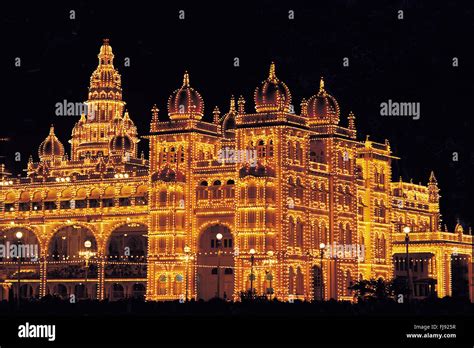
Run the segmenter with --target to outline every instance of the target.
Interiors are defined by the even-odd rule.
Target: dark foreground
[[[122,345],[163,347],[174,346],[223,346],[236,345],[240,347],[284,344],[289,347],[303,346],[379,346],[429,346],[448,345],[452,347],[472,347],[474,323],[473,319],[474,305],[468,301],[450,298],[425,300],[402,304],[389,300],[370,300],[358,303],[338,302],[334,301],[309,303],[305,302],[284,303],[275,301],[248,301],[233,303],[216,300],[208,302],[146,302],[134,300],[125,300],[117,302],[82,301],[71,303],[52,298],[48,298],[37,301],[21,303],[19,310],[16,303],[0,302],[0,347],[23,346],[87,346]],[[39,325],[55,325],[55,338],[52,342],[44,338],[18,338],[19,327],[27,323]]]

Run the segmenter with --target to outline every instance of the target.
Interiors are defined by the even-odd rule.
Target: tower
[[[84,103],[86,106],[86,112],[81,115],[79,120],[74,127],[72,133],[72,138],[70,141],[72,150],[71,155],[72,160],[79,160],[87,157],[108,156],[111,149],[111,139],[121,131],[130,138],[131,142],[130,147],[127,151],[127,158],[136,158],[138,138],[137,130],[133,122],[125,110],[125,103],[122,99],[122,94],[121,77],[119,73],[113,65],[114,55],[108,39],[104,39],[98,55],[98,66],[92,74],[90,80],[90,84],[88,94],[88,100]]]

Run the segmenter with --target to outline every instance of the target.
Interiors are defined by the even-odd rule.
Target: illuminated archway
[[[234,244],[233,237],[231,231],[227,226],[218,223],[206,227],[201,234],[198,242],[197,267],[197,299],[208,300],[215,297],[231,299],[234,291],[234,256],[233,258]],[[217,235],[222,234],[222,239],[218,242]]]

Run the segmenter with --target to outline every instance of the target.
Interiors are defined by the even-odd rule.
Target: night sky
[[[69,152],[68,140],[77,117],[55,117],[55,104],[64,100],[79,102],[86,100],[90,75],[97,65],[97,54],[103,38],[108,37],[115,55],[115,64],[122,76],[123,97],[141,136],[148,133],[152,104],[157,103],[162,121],[166,116],[166,102],[172,91],[181,86],[184,69],[189,71],[191,85],[204,97],[206,118],[211,121],[213,106],[218,105],[223,112],[227,111],[231,94],[244,95],[248,112],[254,110],[253,93],[256,86],[267,77],[270,62],[275,60],[277,76],[289,86],[297,113],[302,97],[308,98],[318,91],[320,76],[324,76],[327,91],[339,100],[342,124],[346,126],[349,110],[355,113],[359,139],[364,140],[367,133],[376,141],[390,140],[394,155],[402,158],[393,163],[393,179],[402,178],[426,184],[431,170],[435,171],[441,190],[441,207],[445,223],[451,231],[457,219],[467,228],[472,222],[471,200],[473,196],[472,171],[474,156],[472,141],[472,120],[474,56],[471,48],[474,29],[473,4],[464,3],[462,9],[457,2],[407,1],[349,1],[305,2],[282,4],[266,1],[256,3],[225,2],[207,5],[180,1],[168,6],[146,2],[96,4],[84,2],[48,6],[44,3],[10,2],[2,4],[0,72],[3,86],[0,137],[10,137],[9,142],[0,142],[0,160],[18,175],[25,168],[30,153],[37,160],[37,148],[48,133],[50,123],[55,125],[56,133]],[[380,117],[380,103],[390,100],[421,103],[421,117],[418,121],[408,117]],[[185,21],[178,18],[179,10],[185,10]],[[452,67],[453,57],[459,58],[459,67]],[[14,162],[15,152],[21,153],[21,162]],[[147,142],[143,139],[140,150],[147,152]],[[404,20],[398,20],[398,10],[404,10]],[[21,57],[21,67],[15,67],[15,57]],[[343,57],[349,57],[349,67],[343,67]],[[234,67],[234,57],[239,57],[240,67]],[[453,152],[458,152],[459,162],[453,162]],[[70,10],[75,10],[76,19],[70,20]],[[130,67],[124,67],[125,57],[130,58]],[[289,20],[289,10],[294,10],[294,20]]]

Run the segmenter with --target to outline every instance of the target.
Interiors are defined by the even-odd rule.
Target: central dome
[[[254,94],[255,107],[257,112],[271,112],[280,111],[289,112],[291,100],[291,94],[286,84],[278,79],[275,72],[275,65],[272,61],[270,68],[269,76],[266,80],[262,82],[261,86],[257,87]]]
[[[204,114],[204,101],[200,94],[189,85],[189,74],[185,71],[182,87],[173,92],[168,101],[168,112],[170,119],[174,120],[187,119],[195,119],[200,120]]]

